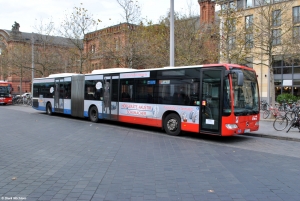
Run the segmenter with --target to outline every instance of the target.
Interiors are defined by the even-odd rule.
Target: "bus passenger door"
[[[220,135],[221,127],[221,98],[222,93],[221,92],[223,80],[223,69],[216,69],[209,68],[211,69],[201,69],[200,80],[200,116],[199,120],[200,128],[200,133]]]
[[[64,80],[63,78],[56,78],[55,80],[55,84],[54,101],[54,112],[56,112],[63,113],[64,111]]]
[[[103,90],[104,88],[103,97],[103,118],[106,119],[114,120],[118,120],[118,111],[119,101],[118,103],[119,96],[118,98],[119,92],[118,88],[119,84],[119,76],[104,76],[104,82],[103,80],[104,85]]]

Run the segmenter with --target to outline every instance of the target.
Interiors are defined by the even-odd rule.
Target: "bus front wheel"
[[[89,117],[91,121],[96,123],[97,121],[98,123],[98,110],[96,106],[92,106],[89,111]]]
[[[52,115],[52,108],[51,103],[48,103],[46,107],[46,112],[48,115]]]
[[[181,123],[180,118],[177,114],[173,113],[172,113],[168,115],[167,115],[165,119],[164,120],[164,128],[167,134],[175,136],[179,135],[181,132]]]

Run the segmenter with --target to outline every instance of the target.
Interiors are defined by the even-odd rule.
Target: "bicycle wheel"
[[[263,118],[265,119],[269,117],[270,113],[270,111],[269,110],[265,110],[263,113]]]
[[[273,123],[273,126],[275,130],[280,131],[284,130],[288,125],[288,119],[286,117],[282,116],[277,116],[279,117],[276,117]]]
[[[297,111],[291,111],[290,114],[289,114],[291,119],[294,119],[297,113]]]

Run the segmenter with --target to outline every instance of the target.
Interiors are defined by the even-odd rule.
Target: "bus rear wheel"
[[[48,103],[46,106],[46,112],[48,115],[52,115],[52,108],[51,103]]]
[[[98,120],[98,110],[96,106],[92,106],[89,111],[89,115],[90,121],[95,122],[95,123],[98,122],[99,118]]]
[[[167,115],[165,119],[164,120],[164,128],[165,130],[168,135],[176,136],[180,135],[181,131],[181,124],[180,117],[176,114],[174,113],[170,113],[172,114]]]

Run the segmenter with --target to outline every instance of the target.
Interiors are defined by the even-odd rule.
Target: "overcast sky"
[[[65,14],[70,13],[75,6],[78,7],[83,3],[82,7],[86,8],[89,14],[93,15],[94,19],[99,19],[102,21],[98,27],[99,29],[114,25],[125,21],[122,16],[123,12],[116,0],[39,0],[0,0],[0,29],[10,30],[15,21],[19,23],[21,32],[38,32],[34,27],[40,24],[42,20],[44,24],[51,21],[57,26],[62,22]],[[168,13],[170,6],[170,0],[138,0],[141,9],[142,17],[157,23],[159,18],[166,15]],[[197,0],[174,0],[174,10],[183,14],[188,14],[191,12],[199,15],[200,7]]]

